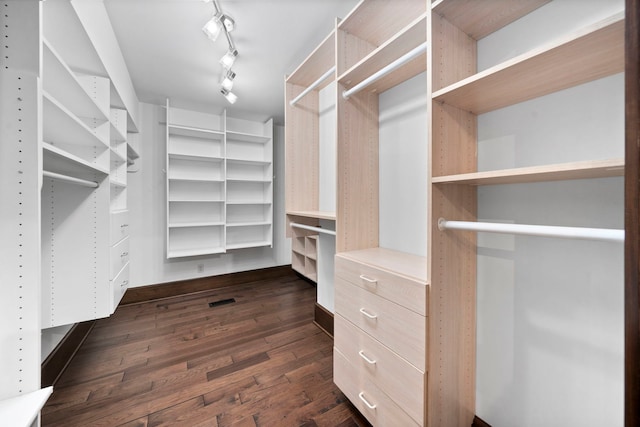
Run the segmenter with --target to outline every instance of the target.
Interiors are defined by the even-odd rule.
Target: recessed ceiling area
[[[273,116],[275,124],[284,124],[284,79],[333,29],[336,17],[342,18],[357,4],[359,0],[218,0],[222,10],[236,21],[235,28],[231,34],[239,54],[233,68],[236,75],[233,90],[239,100],[231,106],[220,93],[221,57],[226,53],[228,45],[223,34],[214,43],[202,32],[202,28],[214,13],[214,4],[201,0],[103,0],[139,99],[142,102],[163,105],[169,97],[173,106],[218,114],[225,108],[230,116],[261,121]]]

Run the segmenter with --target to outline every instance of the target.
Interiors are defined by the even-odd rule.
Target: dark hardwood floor
[[[42,426],[156,426],[160,425],[234,427],[257,426],[368,426],[366,421],[332,382],[332,340],[313,324],[315,289],[292,273],[279,278],[168,299],[119,307],[111,317],[98,322],[54,388],[54,392],[42,412]],[[233,298],[236,302],[210,307],[208,303]]]

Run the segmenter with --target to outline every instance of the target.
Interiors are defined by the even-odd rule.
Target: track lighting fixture
[[[221,58],[220,62],[228,71],[232,67],[238,55],[238,51],[235,49],[231,50],[231,49]]]
[[[229,70],[223,75],[221,83],[222,88],[227,90],[229,91],[232,89],[233,85],[233,81],[235,77],[235,72]]]
[[[235,20],[228,15],[224,14],[217,0],[202,0],[207,3],[211,2],[215,8],[213,17],[206,23],[202,29],[209,39],[215,42],[221,32],[224,31],[228,44],[228,52],[221,58],[220,62],[223,68],[221,79],[221,92],[228,102],[232,104],[237,101],[237,97],[234,93],[230,92],[233,86],[233,81],[236,75],[231,69],[238,55],[238,50],[236,49],[230,34],[235,28]]]
[[[237,96],[233,93],[223,88],[222,87],[221,92],[225,98],[226,98],[229,103],[234,104],[237,100]]]

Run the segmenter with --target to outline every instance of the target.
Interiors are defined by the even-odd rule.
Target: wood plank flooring
[[[292,273],[283,277],[157,301],[119,307],[110,318],[99,320],[73,360],[54,388],[54,392],[42,412],[42,426],[110,426],[144,427],[172,425],[192,427],[319,426],[370,426],[332,382],[332,340],[313,324],[315,289]],[[208,303],[233,298],[237,302],[211,307]]]

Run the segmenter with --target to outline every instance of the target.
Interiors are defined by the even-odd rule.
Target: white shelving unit
[[[228,250],[272,245],[272,182],[273,132],[272,121],[261,123],[229,118],[225,114],[213,115],[171,107],[167,99],[167,258],[173,258],[224,253]]]

